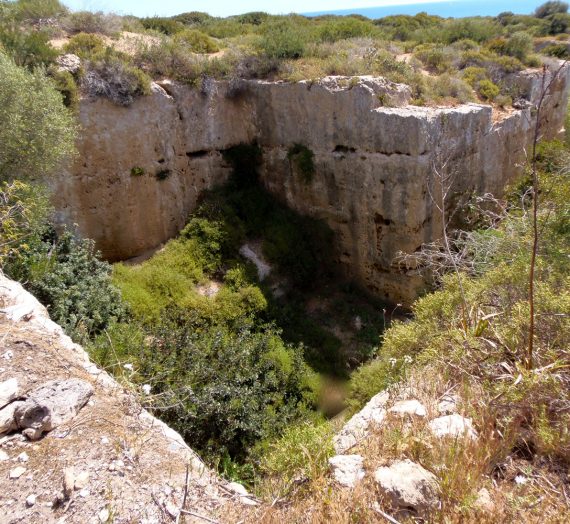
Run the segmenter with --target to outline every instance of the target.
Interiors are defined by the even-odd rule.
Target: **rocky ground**
[[[193,451],[184,443],[179,435],[142,409],[135,396],[90,362],[84,350],[64,335],[60,327],[50,321],[45,309],[18,284],[0,276],[0,523],[47,523],[162,522],[201,521],[245,500],[239,486],[224,483],[208,470]]]

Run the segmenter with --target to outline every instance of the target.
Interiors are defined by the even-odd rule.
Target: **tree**
[[[77,129],[72,113],[63,106],[61,94],[56,90],[51,80],[47,78],[43,71],[39,70],[32,73],[18,66],[7,56],[0,52],[0,180],[20,178],[35,178],[48,175],[75,151],[74,143]]]
[[[545,18],[552,15],[559,13],[566,13],[569,7],[568,3],[560,1],[549,1],[536,8],[534,15],[538,18]]]

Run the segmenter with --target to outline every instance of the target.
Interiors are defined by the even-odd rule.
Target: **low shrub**
[[[418,59],[429,69],[441,74],[449,70],[452,65],[452,55],[443,47],[430,44],[425,44],[417,47],[414,51],[414,56]]]
[[[183,45],[193,52],[206,54],[218,52],[219,48],[215,41],[206,34],[197,30],[186,30],[179,32],[175,35],[174,39],[176,43]]]
[[[113,14],[106,14],[101,12],[79,11],[71,13],[62,20],[62,25],[65,30],[72,34],[77,33],[100,34],[109,36],[113,36],[119,33],[122,29],[122,22],[121,17]]]
[[[0,52],[4,51],[11,57],[18,66],[26,67],[31,70],[41,67],[46,67],[53,63],[58,55],[58,52],[49,43],[49,36],[47,32],[34,30],[27,30],[20,27],[16,24],[6,23],[8,24],[0,24]]]
[[[288,158],[291,164],[295,166],[296,169],[305,183],[309,183],[311,182],[316,171],[314,160],[314,152],[302,144],[297,143],[291,146],[288,150]]]
[[[150,86],[151,80],[142,70],[125,62],[120,58],[110,53],[103,58],[89,63],[81,80],[82,89],[89,95],[106,97],[114,103],[121,106],[128,106],[139,96],[149,95],[151,91]]]
[[[568,44],[551,44],[542,49],[541,53],[548,56],[552,56],[561,59],[566,59],[570,58],[570,52]]]
[[[131,176],[142,176],[146,173],[145,172],[144,168],[137,166],[133,166],[135,167],[132,167],[130,172]]]
[[[75,78],[69,71],[55,70],[49,73],[57,90],[62,94],[64,105],[74,112],[78,111],[79,107],[79,99],[80,101],[79,90]]]
[[[260,49],[268,56],[272,58],[283,59],[296,59],[302,57],[305,53],[307,41],[307,34],[305,30],[288,18],[281,18],[264,24],[264,31],[262,39],[260,43]]]
[[[88,33],[78,33],[71,38],[64,46],[64,51],[67,53],[73,53],[84,59],[92,58],[93,56],[100,55],[105,52],[106,45],[103,39],[96,34]]]
[[[176,20],[171,18],[155,17],[141,18],[140,21],[144,28],[156,31],[168,35],[173,35],[184,30],[185,29],[185,25]]]
[[[370,36],[376,32],[373,24],[369,21],[365,21],[352,17],[340,17],[325,22],[319,25],[318,30],[319,39],[324,42],[334,42],[347,39],[361,37],[366,37]]]
[[[500,88],[490,80],[485,79],[478,82],[476,86],[477,93],[485,100],[492,101],[498,96],[500,92]]]

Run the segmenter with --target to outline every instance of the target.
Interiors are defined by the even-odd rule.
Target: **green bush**
[[[85,73],[81,80],[81,86],[86,93],[92,96],[99,96],[108,98],[114,103],[121,106],[127,106],[133,103],[136,98],[150,94],[151,79],[140,69],[126,62],[121,58],[112,53],[106,53],[104,56],[88,63]]]
[[[288,150],[288,158],[292,165],[294,165],[305,183],[309,183],[311,182],[316,171],[314,160],[314,152],[302,144],[293,144]]]
[[[567,33],[570,26],[570,14],[566,13],[557,13],[547,18],[550,23],[549,34],[554,35],[561,33]]]
[[[566,59],[570,58],[570,52],[567,44],[551,44],[542,49],[541,53],[548,56],[552,56],[561,59]]]
[[[452,55],[443,47],[430,44],[425,44],[417,47],[414,51],[414,56],[418,59],[429,69],[438,73],[443,73],[449,70],[452,64]]]
[[[18,25],[13,23],[0,23],[0,52],[4,51],[12,58],[17,65],[28,68],[31,70],[52,64],[58,55],[57,51],[49,45],[49,36],[46,32],[34,30],[30,31],[22,28]]]
[[[499,95],[500,91],[499,87],[490,80],[482,80],[478,82],[476,89],[479,95],[485,100],[492,101]]]
[[[62,94],[64,105],[74,112],[77,112],[79,108],[79,102],[80,98],[79,93],[79,89],[74,77],[70,72],[61,70],[55,70],[49,73],[55,85],[55,88]]]
[[[193,52],[206,54],[218,52],[219,48],[215,41],[203,32],[196,30],[184,30],[176,34],[174,38],[176,43],[184,45]]]
[[[64,51],[67,53],[73,53],[84,59],[88,59],[94,56],[102,54],[105,51],[106,45],[103,39],[95,34],[87,33],[79,33],[74,35],[64,47]]]
[[[80,11],[69,14],[62,22],[63,27],[70,33],[77,33],[100,34],[110,36],[114,36],[122,30],[122,22],[121,17],[113,14],[105,14],[101,12]]]
[[[325,42],[334,42],[345,39],[371,36],[375,31],[374,25],[368,21],[364,21],[351,17],[339,17],[339,18],[328,21],[320,25],[318,29],[318,34],[320,39]]]
[[[17,66],[7,56],[0,52],[0,180],[10,178],[40,177],[51,172],[75,152],[76,125],[72,115],[63,105],[61,95],[54,87],[51,81],[40,71],[31,73]]]
[[[144,168],[137,166],[133,166],[135,167],[132,167],[130,172],[131,176],[142,176],[146,173],[145,172]]]
[[[174,20],[188,26],[201,26],[213,20],[212,16],[206,13],[202,12],[193,11],[191,12],[182,13],[171,18]]]
[[[566,13],[569,7],[568,3],[561,1],[548,1],[536,8],[534,16],[538,18],[544,18],[560,13]]]
[[[27,252],[17,265],[7,264],[5,268],[8,275],[24,281],[27,289],[43,304],[47,307],[52,319],[63,327],[69,335],[78,341],[84,341],[107,327],[111,322],[122,315],[123,308],[119,291],[111,284],[111,267],[108,263],[100,261],[92,241],[76,239],[68,230],[59,236],[52,230],[48,230],[36,248]]]
[[[301,57],[305,54],[307,37],[305,30],[288,18],[281,18],[264,24],[264,33],[260,45],[261,50],[268,56],[272,58],[283,59],[296,59]]]
[[[18,0],[13,3],[13,10],[16,17],[19,21],[28,23],[29,24],[34,24],[44,20],[58,18],[66,14],[68,10],[62,3],[57,0]]]
[[[92,348],[92,353],[101,365],[120,367],[123,362],[133,363],[134,371],[131,381],[150,384],[155,395],[152,406],[164,420],[181,433],[188,442],[211,458],[227,453],[234,459],[244,459],[248,449],[257,441],[277,435],[290,423],[302,416],[309,405],[307,401],[312,395],[309,385],[311,374],[303,362],[300,349],[283,344],[277,333],[268,328],[256,333],[248,330],[230,331],[222,326],[200,329],[178,319],[171,323],[166,322],[142,335],[136,335],[132,327],[117,325],[108,332],[115,350],[110,347],[107,336],[99,337]]]
[[[142,24],[145,29],[149,29],[157,31],[167,35],[173,35],[184,30],[185,28],[184,24],[176,20],[171,18],[153,17],[143,18],[140,20]]]

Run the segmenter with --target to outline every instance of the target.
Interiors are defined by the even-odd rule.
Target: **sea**
[[[358,14],[374,19],[391,15],[402,14],[414,15],[421,12],[426,12],[430,14],[445,17],[495,16],[500,13],[508,11],[518,14],[530,14],[545,1],[529,0],[445,0],[441,1],[417,3],[376,7],[360,8],[355,7],[348,9],[302,13],[307,16],[317,16],[325,14],[343,15]],[[355,6],[359,2],[355,1]]]

